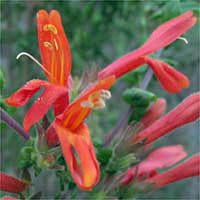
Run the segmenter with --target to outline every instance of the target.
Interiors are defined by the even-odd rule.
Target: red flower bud
[[[140,124],[141,122],[144,128],[150,127],[149,126],[160,118],[164,113],[166,109],[166,103],[165,99],[161,98],[160,98],[158,99],[157,99],[156,103],[152,104],[147,111],[143,117],[140,121]]]
[[[20,193],[24,191],[28,185],[24,182],[20,180],[6,174],[1,172],[0,175],[1,180],[0,181],[0,190],[2,191],[14,193]]]
[[[154,151],[142,162],[136,167],[134,167],[125,172],[125,175],[121,181],[121,184],[127,184],[131,182],[134,178],[143,179],[148,177],[152,177],[156,175],[157,173],[157,169],[159,169],[169,167],[172,165],[173,165],[181,160],[185,157],[187,156],[187,154],[184,150],[182,145],[176,145],[172,146],[168,146],[160,148]]]
[[[200,93],[195,93],[186,99],[179,105],[165,116],[157,121],[149,127],[138,134],[134,139],[134,143],[137,143],[144,140],[144,143],[147,144],[151,143],[160,137],[165,135],[169,132],[175,129],[184,125],[192,122],[196,120],[200,117]]]

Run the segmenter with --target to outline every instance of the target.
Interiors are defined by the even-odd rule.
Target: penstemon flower
[[[86,90],[73,102],[68,106],[62,115],[58,116],[49,128],[46,134],[47,138],[47,142],[49,146],[53,146],[60,142],[64,155],[65,159],[73,177],[76,183],[81,189],[86,190],[91,190],[92,187],[96,185],[99,179],[100,174],[99,167],[91,140],[88,127],[83,121],[87,118],[90,113],[92,109],[100,109],[105,107],[105,99],[109,99],[111,96],[108,90],[111,87],[115,80],[115,77],[110,77],[106,79],[99,81],[95,84],[90,87]],[[73,149],[77,152],[80,162],[80,164],[75,156]]]
[[[182,88],[186,88],[189,87],[189,81],[187,77],[177,71],[167,64],[161,61],[153,59],[147,56],[148,55],[170,44],[180,37],[184,33],[189,29],[196,23],[197,19],[196,17],[193,17],[193,12],[189,11],[177,17],[172,19],[158,27],[151,35],[144,45],[135,51],[131,52],[115,61],[105,68],[99,73],[99,79],[103,79],[111,75],[115,75],[117,79],[118,78],[123,75],[136,68],[145,64],[147,64],[152,68],[154,72],[161,84],[164,89],[171,93],[176,93],[180,92]]]
[[[37,99],[33,105],[29,110],[26,115],[24,119],[23,125],[26,132],[28,132],[31,126],[35,123],[42,119],[51,106],[54,105],[55,116],[61,114],[69,103],[68,91],[70,87],[70,83],[69,78],[71,70],[71,56],[69,44],[64,32],[60,16],[58,12],[54,10],[50,12],[50,14],[43,10],[40,10],[37,15],[38,31],[38,37],[40,49],[43,65],[42,65],[31,56],[23,52],[17,56],[26,55],[30,57],[35,60],[44,71],[45,75],[49,78],[49,82],[40,80],[32,80],[28,82],[20,89],[4,101],[8,104],[15,107],[24,106],[30,99],[41,87],[45,88],[40,98]]]

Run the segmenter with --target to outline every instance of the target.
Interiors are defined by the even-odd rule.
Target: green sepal
[[[125,90],[122,96],[123,101],[132,106],[133,107],[133,111],[129,119],[129,122],[134,121],[132,120],[138,121],[140,120],[146,111],[151,102],[156,102],[157,98],[153,93],[137,88],[130,88],[126,90]]]

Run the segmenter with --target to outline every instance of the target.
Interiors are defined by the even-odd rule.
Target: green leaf
[[[122,95],[122,99],[128,104],[132,105],[134,108],[137,107],[147,107],[150,103],[152,101],[156,102],[156,97],[153,93],[137,88],[130,88],[126,90],[125,91]]]
[[[0,97],[0,107],[6,111],[9,115],[14,116],[12,115],[16,112],[17,108],[13,107],[10,106],[5,103],[5,99]]]
[[[105,166],[107,165],[109,161],[112,156],[113,150],[110,148],[104,148],[100,147],[98,150],[97,156],[99,163],[100,161],[101,166]]]
[[[5,77],[3,72],[0,68],[0,90],[2,90],[4,88],[5,84]]]

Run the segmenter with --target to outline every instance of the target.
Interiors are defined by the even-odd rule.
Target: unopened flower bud
[[[156,103],[152,104],[147,111],[143,117],[140,121],[142,124],[144,128],[146,128],[152,124],[160,118],[164,113],[166,109],[166,103],[165,99],[161,98],[160,98],[158,99],[157,99]]]

